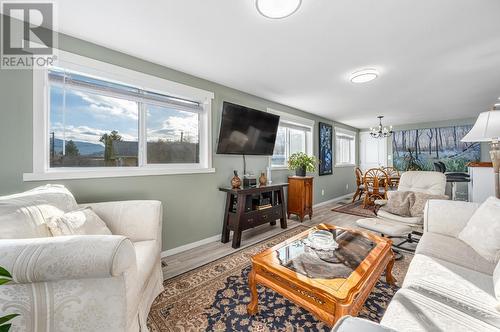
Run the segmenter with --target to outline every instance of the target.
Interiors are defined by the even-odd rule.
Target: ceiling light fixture
[[[370,128],[370,133],[371,137],[376,138],[383,138],[390,137],[393,133],[393,128],[391,125],[388,129],[382,125],[382,118],[385,117],[381,115],[381,116],[376,117],[379,119],[379,124],[378,126],[374,128]]]
[[[350,81],[353,83],[364,83],[369,82],[375,79],[379,76],[379,74],[378,70],[371,68],[367,68],[369,69],[365,69],[358,71],[355,72],[350,75]]]
[[[271,19],[279,19],[287,17],[293,14],[298,10],[301,5],[302,0],[256,0],[256,7],[259,13],[264,16]]]

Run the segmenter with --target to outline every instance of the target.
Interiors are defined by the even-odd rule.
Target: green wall
[[[90,202],[135,199],[154,199],[162,201],[164,206],[163,235],[163,246],[164,250],[173,248],[219,234],[221,230],[224,196],[217,188],[228,184],[232,175],[232,170],[236,169],[242,172],[242,158],[237,156],[225,156],[213,155],[213,166],[217,172],[213,174],[195,174],[74,180],[50,181],[52,183],[61,183],[67,186],[81,203]],[[23,182],[22,174],[32,172],[32,73],[28,70],[0,70],[0,149],[2,160],[0,167],[0,194],[9,194],[25,190],[48,182]],[[317,122],[321,121],[333,124],[332,121],[189,75],[71,37],[59,35],[59,44],[60,49],[163,78],[214,92],[215,96],[212,107],[213,115],[213,147],[218,134],[222,101],[226,100],[264,111],[269,107],[278,110],[305,117],[315,121],[314,144],[314,153],[317,157],[318,143]],[[315,204],[352,192],[355,185],[353,167],[335,168],[333,175],[314,177],[314,200]],[[247,169],[257,172],[266,169],[268,157],[248,157],[247,162]],[[273,171],[272,182],[285,181],[289,171]],[[353,128],[339,124],[337,125],[357,131]]]

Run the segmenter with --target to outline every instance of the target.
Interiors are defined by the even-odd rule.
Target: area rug
[[[365,208],[362,207],[362,200],[361,200],[353,202],[347,203],[332,209],[332,211],[337,212],[368,218],[372,217],[376,217],[375,209],[375,205],[368,206]]]
[[[151,332],[165,331],[329,331],[330,329],[308,312],[275,292],[262,286],[258,287],[259,297],[259,313],[255,316],[248,316],[246,307],[250,300],[250,293],[248,287],[248,274],[250,270],[250,257],[309,228],[301,225],[271,238],[241,250],[191,271],[164,281],[165,290],[157,298],[153,304],[148,319],[148,326]],[[365,304],[359,316],[375,321],[379,321],[392,297],[399,287],[386,284],[381,278]],[[402,260],[396,261],[393,271],[398,285],[403,279],[412,255],[406,255]]]

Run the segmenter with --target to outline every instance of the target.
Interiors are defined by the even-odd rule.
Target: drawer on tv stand
[[[281,206],[275,206],[270,208],[262,210],[256,210],[249,212],[245,213],[243,217],[242,216],[242,221],[245,226],[245,228],[249,228],[274,221],[278,219],[282,218]]]

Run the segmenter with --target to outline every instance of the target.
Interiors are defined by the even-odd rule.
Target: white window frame
[[[335,167],[349,167],[356,166],[356,152],[357,154],[356,147],[357,133],[353,131],[346,129],[338,127],[335,127],[335,139],[334,143],[335,147]],[[347,163],[339,162],[338,160],[339,154],[337,150],[337,135],[341,135],[352,136],[353,138],[353,150],[351,153],[353,159],[352,162]]]
[[[64,167],[50,168],[49,161],[49,121],[50,103],[48,73],[50,68],[33,69],[33,173],[23,173],[23,181],[98,178],[136,176],[203,173],[214,173],[216,169],[212,168],[212,118],[211,107],[214,93],[132,70],[67,52],[59,50],[57,62],[53,66],[87,75],[140,88],[149,91],[197,102],[201,105],[199,134],[200,154],[200,162],[196,164],[147,164],[144,153],[147,132],[145,118],[139,119],[139,142],[143,144],[139,149],[139,166],[135,167]],[[140,116],[145,117],[145,112],[139,112]]]
[[[280,116],[280,124],[302,127],[309,129],[306,133],[306,154],[313,155],[313,140],[315,121],[302,117],[281,111],[276,110],[268,107],[267,112]],[[270,155],[268,165],[273,170],[284,170],[289,168],[285,165],[286,166],[272,166],[272,157]],[[287,145],[285,148],[285,155],[288,159],[289,155],[289,148]],[[285,161],[288,163],[288,160]]]

